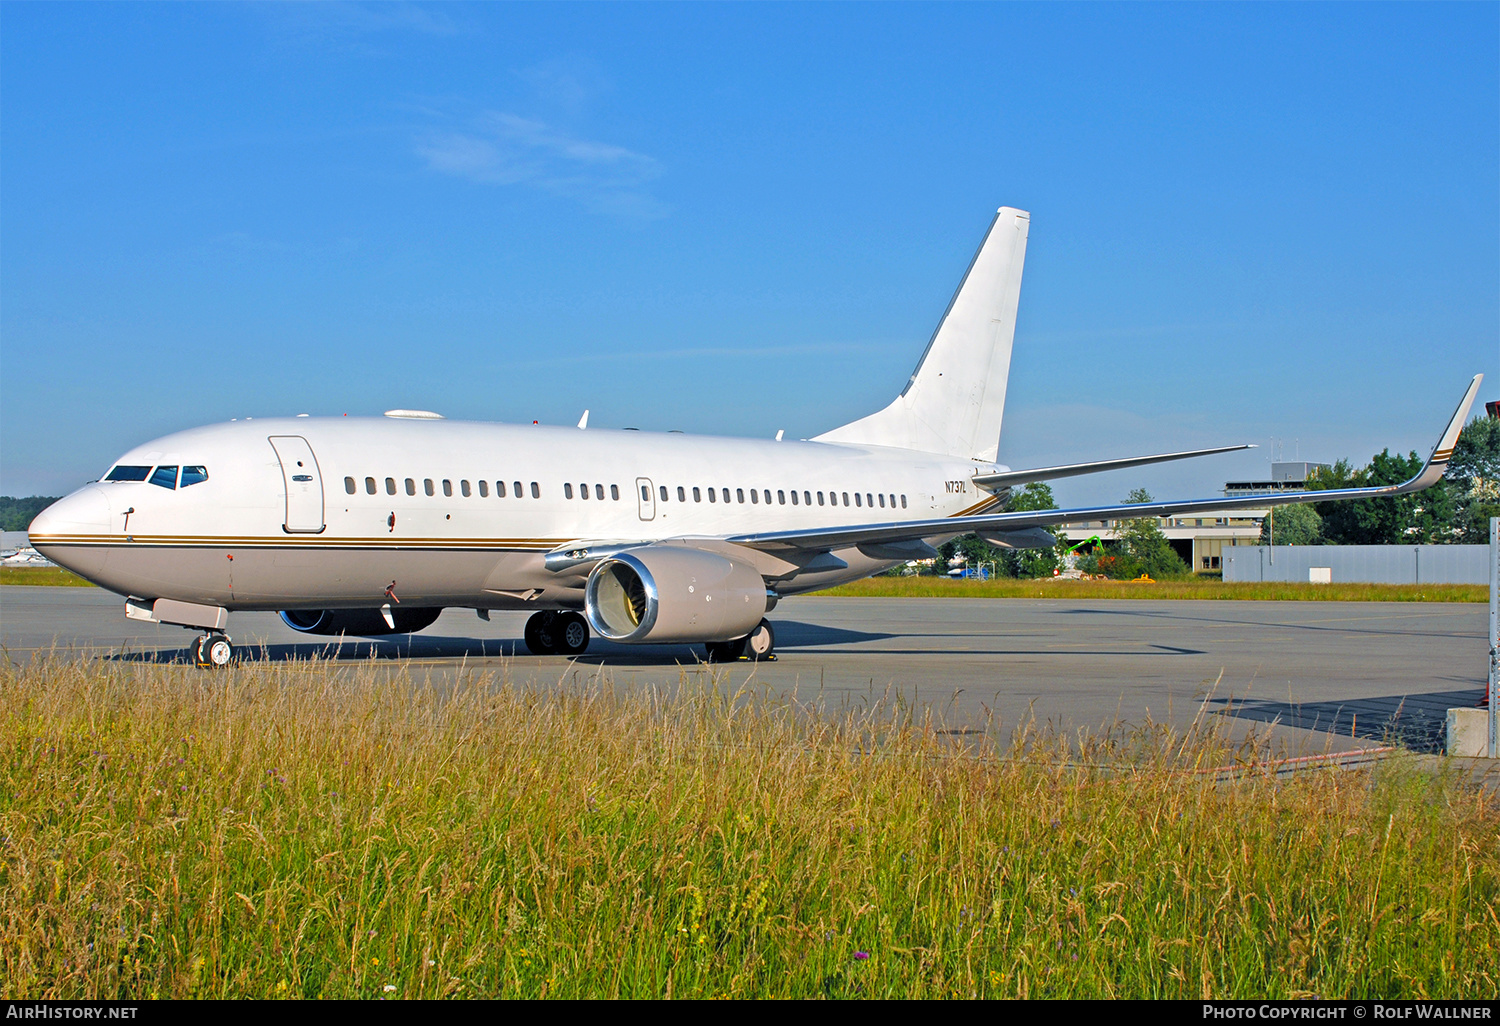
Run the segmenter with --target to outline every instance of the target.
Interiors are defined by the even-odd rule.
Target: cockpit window
[[[184,488],[208,480],[208,475],[204,466],[183,466],[181,473],[179,488]]]
[[[176,485],[178,466],[158,466],[149,478],[149,483],[168,489],[174,489]]]
[[[138,466],[120,465],[113,468],[105,477],[105,481],[144,481],[149,475],[151,470],[150,466]]]

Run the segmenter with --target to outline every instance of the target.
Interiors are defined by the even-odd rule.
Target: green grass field
[[[1117,598],[1134,599],[1183,599],[1250,600],[1488,602],[1488,587],[1483,585],[1427,585],[1339,584],[1224,582],[1215,578],[1145,583],[1103,580],[957,580],[934,577],[880,577],[857,581],[818,594],[845,597],[1056,598],[1072,600]]]
[[[65,569],[58,567],[0,567],[0,585],[61,586],[94,587],[91,583]]]
[[[943,734],[919,711],[890,700],[855,711],[812,708],[689,673],[673,690],[573,686],[534,692],[485,675],[441,691],[387,667],[293,663],[240,665],[222,673],[120,662],[44,660],[0,669],[0,998],[475,997],[1493,997],[1500,987],[1500,810],[1495,799],[1392,760],[1374,771],[1320,771],[1279,781],[1256,769],[1257,745],[1232,746],[1210,727],[1186,735],[1151,724],[1072,746],[1024,724],[1001,744]]]

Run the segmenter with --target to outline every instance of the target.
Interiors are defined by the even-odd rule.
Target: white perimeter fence
[[[1232,581],[1309,582],[1417,584],[1488,584],[1490,580],[1490,545],[1357,545],[1353,546],[1226,546],[1222,551],[1223,580]]]

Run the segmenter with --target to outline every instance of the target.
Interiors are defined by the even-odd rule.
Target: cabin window
[[[907,508],[907,497],[903,494],[901,497],[901,508]]]
[[[685,490],[683,486],[678,486],[676,487],[678,501],[685,502],[686,498]]]
[[[649,487],[646,485],[641,485],[641,501],[650,501],[650,496]]]
[[[531,482],[530,485],[531,494],[533,498],[540,498],[540,490],[538,482]]]
[[[870,493],[866,493],[866,506],[873,508],[875,505],[874,498]]]
[[[178,488],[185,488],[209,479],[204,466],[183,466]]]
[[[602,501],[604,498],[604,488],[602,484],[595,484],[595,494],[596,500]]]
[[[564,483],[564,494],[566,499],[573,499],[573,489],[571,483]]]
[[[743,489],[736,489],[736,493],[737,497],[739,503],[743,504],[745,500],[744,495]]]
[[[722,491],[722,499],[724,503],[728,504],[730,501],[730,492],[728,488],[724,488]]]
[[[620,497],[618,486],[613,483],[610,487],[610,492],[612,500],[619,501]]]
[[[405,487],[405,491],[408,496],[414,496],[416,493],[414,479],[407,478],[404,482]]]
[[[896,497],[893,493],[889,497],[890,503],[889,501],[890,508],[894,509],[896,506]]]
[[[669,498],[667,486],[663,485],[658,487],[661,501],[666,502]]]
[[[860,493],[855,492],[854,496],[855,507],[861,507],[861,497]]]
[[[375,479],[372,477],[367,477],[365,480],[365,485],[366,493],[373,495],[377,493],[377,487]]]
[[[149,475],[151,470],[150,466],[129,466],[121,465],[113,468],[105,478],[106,481],[144,481]]]
[[[586,500],[589,498],[590,492],[589,486],[585,483],[581,483],[579,486],[580,496],[581,499]]]
[[[178,466],[158,466],[149,478],[149,483],[171,490],[175,489]]]
[[[498,498],[503,498],[507,496],[507,488],[506,483],[502,480],[497,480],[495,483],[495,496]]]
[[[385,490],[388,495],[393,495],[397,494],[397,486],[394,478],[388,477],[385,480]]]
[[[463,497],[472,497],[472,493],[470,483],[464,478],[460,483],[460,490]]]
[[[707,491],[708,501],[712,503],[716,502],[716,490],[713,488],[708,488]],[[695,497],[697,490],[695,487]]]
[[[433,479],[424,479],[424,490],[426,495],[430,497],[435,495],[435,489]]]
[[[451,497],[453,494],[453,490],[451,480],[445,478],[442,483],[444,497]]]
[[[817,497],[817,501],[819,506],[825,505],[825,499],[824,494],[821,490],[816,493]]]
[[[784,490],[777,490],[778,503],[783,505],[786,504],[786,499]]]
[[[488,483],[481,479],[478,483],[478,489],[480,497],[487,498],[489,494]]]
[[[350,476],[346,476],[344,481],[346,493],[351,495],[356,493],[357,489],[355,479]]]
[[[524,493],[523,492],[522,482],[518,481],[513,482],[514,488],[513,495],[518,499],[523,498]]]
[[[758,504],[759,500],[759,494],[757,489],[750,489],[750,497],[752,504]]]
[[[803,504],[810,506],[812,503],[811,492],[804,490],[803,495]]]
[[[882,509],[886,506],[884,494],[880,494],[878,498],[879,498],[879,505]]]
[[[769,505],[771,502],[771,493],[769,489],[765,489],[763,492],[764,502]]]
[[[799,497],[796,490],[791,490],[791,500],[793,505],[798,505],[799,501]]]

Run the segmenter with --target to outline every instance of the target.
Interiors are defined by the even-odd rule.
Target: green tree
[[[33,496],[22,498],[3,496],[0,500],[0,530],[9,531],[18,531],[27,530],[31,521],[45,508],[58,500],[58,497]]]
[[[999,565],[1004,576],[1020,578],[1050,577],[1060,564],[1058,549],[1054,547],[1038,549],[1004,550],[1000,553]],[[1012,495],[1008,505],[1008,511],[1033,511],[1057,509],[1056,500],[1049,486],[1043,482],[1031,482]]]
[[[1329,544],[1408,544],[1448,542],[1454,540],[1455,506],[1448,482],[1441,482],[1422,492],[1388,498],[1316,504],[1323,521],[1323,536]],[[1352,472],[1344,459],[1328,470],[1315,471],[1308,479],[1309,490],[1348,487],[1363,487],[1398,484],[1415,475],[1425,462],[1414,452],[1402,457],[1386,449],[1374,457],[1368,467]]]
[[[1260,544],[1299,545],[1323,545],[1322,528],[1322,519],[1310,503],[1285,506],[1272,507],[1269,515],[1262,524]]]
[[[1445,478],[1454,503],[1452,540],[1458,543],[1487,544],[1489,518],[1500,516],[1500,417],[1481,416],[1473,419],[1465,426],[1455,447]]]
[[[1143,572],[1155,578],[1183,577],[1189,574],[1190,569],[1173,548],[1161,529],[1156,516],[1126,520],[1118,531],[1124,550],[1134,565],[1125,569],[1137,569],[1136,577]],[[1147,491],[1137,488],[1124,500],[1128,504],[1150,503],[1153,499]]]

